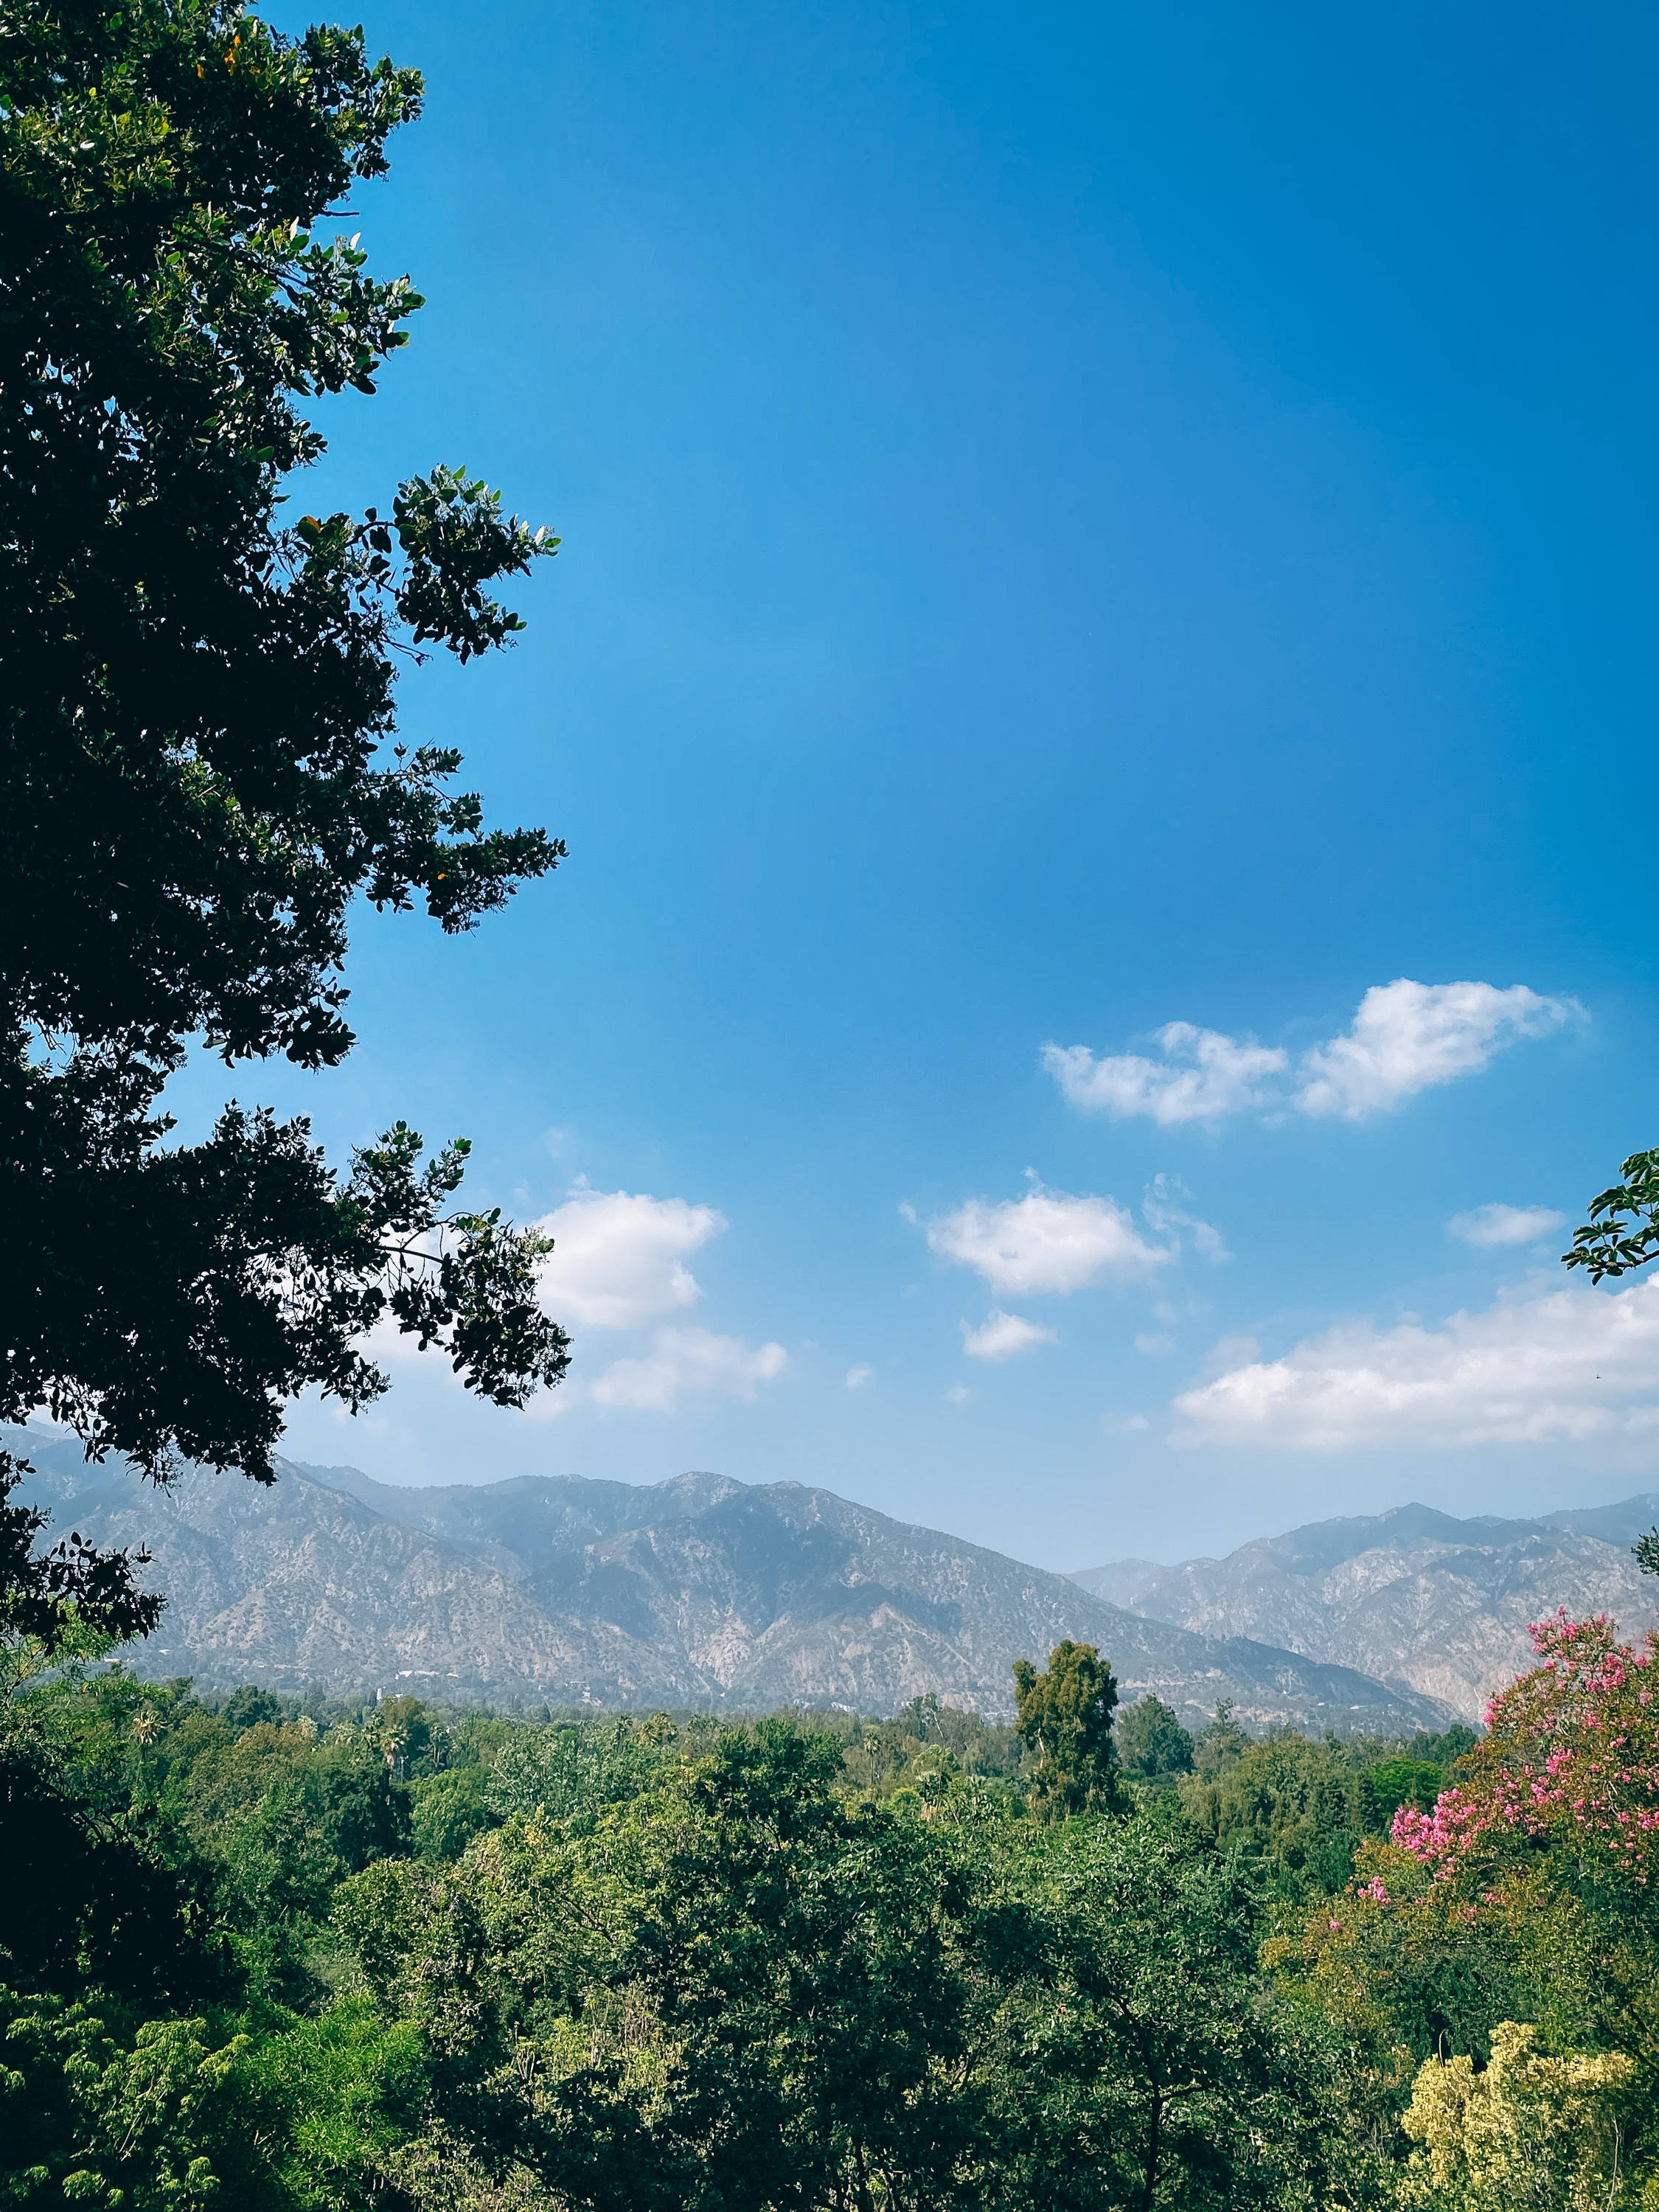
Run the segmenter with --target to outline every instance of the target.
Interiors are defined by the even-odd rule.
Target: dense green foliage
[[[116,1448],[161,1477],[178,1454],[267,1479],[287,1398],[313,1386],[357,1407],[386,1386],[360,1343],[378,1322],[441,1345],[471,1388],[508,1406],[562,1375],[568,1351],[535,1297],[541,1243],[485,1213],[451,1211],[467,1147],[457,1142],[423,1164],[422,1139],[401,1123],[337,1176],[304,1122],[233,1104],[203,1142],[174,1146],[158,1097],[191,1048],[329,1067],[351,1048],[341,973],[351,902],[425,908],[447,931],[466,928],[563,851],[539,830],[487,830],[477,796],[454,788],[458,752],[393,745],[398,665],[433,645],[465,659],[509,642],[520,621],[489,592],[556,549],[462,471],[439,467],[361,518],[286,512],[283,484],[324,451],[303,410],[319,394],[368,392],[421,301],[406,277],[374,278],[355,240],[323,233],[344,194],[385,172],[387,136],[420,110],[419,77],[368,56],[358,31],[281,35],[227,0],[49,0],[0,11],[0,1190],[12,1251],[0,1290],[0,1420],[47,1408],[100,1452]],[[0,1592],[39,1617],[77,1594],[114,1630],[144,1627],[120,1565],[70,1549],[35,1573],[10,1522],[0,1527]]]
[[[1058,1814],[1059,1747],[921,1699],[890,1722],[800,1712],[743,1725],[694,1715],[524,1717],[240,1692],[213,1699],[96,1663],[43,1672],[14,1642],[15,1685],[0,1724],[0,2204],[300,2209],[603,2208],[603,2212],[873,2212],[889,2207],[1111,2212],[1121,2207],[1485,2210],[1494,2180],[1543,2143],[1554,2206],[1650,2204],[1642,2103],[1659,2075],[1651,1905],[1529,1856],[1524,1897],[1473,1910],[1387,1833],[1396,1807],[1431,1806],[1443,1783],[1474,1790],[1492,1754],[1466,1729],[1400,1744],[1249,1737],[1225,1714],[1196,1741],[1154,1703],[1128,1741],[1151,1747],[1108,1808]],[[1442,2069],[1440,2055],[1502,2051],[1503,2081]],[[1099,1744],[1077,1739],[1097,1780]]]
[[[1076,1812],[1111,1809],[1121,1801],[1112,1723],[1118,1695],[1112,1672],[1095,1647],[1066,1640],[1055,1647],[1046,1671],[1023,1659],[1015,1663],[1016,1733],[1030,1759],[1031,1805],[1037,1816],[1057,1820]]]
[[[1194,1741],[1171,1709],[1155,1695],[1146,1694],[1135,1700],[1125,1711],[1116,1728],[1118,1757],[1124,1773],[1144,1781],[1170,1780],[1194,1770]]]

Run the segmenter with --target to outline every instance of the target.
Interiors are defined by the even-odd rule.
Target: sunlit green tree
[[[1115,1810],[1122,1802],[1112,1728],[1117,1690],[1109,1665],[1102,1660],[1096,1647],[1067,1640],[1054,1647],[1044,1672],[1024,1659],[1015,1662],[1016,1731],[1027,1755],[1030,1806],[1041,1819],[1057,1820],[1079,1812]]]

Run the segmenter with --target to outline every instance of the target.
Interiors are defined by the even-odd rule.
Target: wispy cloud
[[[687,1397],[714,1395],[753,1401],[759,1385],[775,1380],[787,1366],[787,1354],[781,1344],[750,1345],[695,1327],[661,1329],[644,1352],[612,1361],[586,1389],[588,1401],[604,1407],[668,1412]]]
[[[1176,1397],[1176,1441],[1331,1451],[1378,1446],[1443,1447],[1497,1443],[1558,1443],[1650,1434],[1659,1425],[1659,1278],[1614,1292],[1574,1287],[1515,1293],[1481,1312],[1459,1312],[1438,1325],[1352,1323],[1309,1339],[1277,1360],[1231,1364],[1215,1379]]]
[[[976,1328],[963,1323],[963,1349],[967,1356],[983,1361],[1000,1361],[1030,1350],[1040,1344],[1055,1341],[1055,1332],[1025,1318],[998,1309]]]
[[[1184,1234],[1199,1256],[1218,1265],[1231,1257],[1219,1231],[1189,1210],[1191,1194],[1179,1177],[1162,1173],[1157,1175],[1143,1201],[1141,1212],[1150,1228],[1178,1246]]]
[[[1566,1216],[1542,1206],[1518,1207],[1501,1203],[1491,1203],[1453,1216],[1447,1224],[1448,1233],[1476,1248],[1507,1247],[1534,1243],[1565,1227]]]
[[[1157,1033],[1160,1060],[1133,1054],[1096,1057],[1086,1046],[1044,1045],[1041,1060],[1069,1102],[1082,1111],[1107,1113],[1116,1119],[1141,1115],[1165,1126],[1216,1120],[1270,1102],[1267,1079],[1281,1073],[1290,1066],[1287,1053],[1175,1020]]]

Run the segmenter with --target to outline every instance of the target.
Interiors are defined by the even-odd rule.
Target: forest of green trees
[[[1087,1646],[1024,1672],[1013,1728],[921,1699],[889,1722],[799,1711],[744,1723],[691,1714],[515,1717],[436,1710],[405,1697],[359,1704],[144,1681],[108,1660],[56,1662],[14,1637],[0,1733],[0,2203],[159,2208],[733,2208],[1393,2207],[1454,2212],[1659,2204],[1656,1731],[1644,1683],[1659,1668],[1594,1626],[1553,1623],[1538,1669],[1496,1703],[1492,1729],[1395,1742],[1248,1737],[1224,1711],[1195,1740],[1152,1698],[1114,1717],[1110,1672]]]

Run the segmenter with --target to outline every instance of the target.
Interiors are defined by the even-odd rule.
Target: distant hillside
[[[1152,1689],[1197,1723],[1230,1698],[1246,1723],[1392,1732],[1446,1721],[1437,1702],[1248,1638],[1212,1638],[1119,1609],[1066,1579],[791,1482],[749,1486],[714,1474],[688,1474],[648,1487],[564,1476],[411,1491],[377,1483],[353,1470],[285,1467],[274,1489],[197,1470],[159,1494],[121,1467],[88,1468],[71,1444],[29,1438],[36,1500],[98,1544],[149,1545],[155,1557],[147,1579],[170,1599],[160,1630],[132,1656],[145,1674],[346,1690],[402,1687],[450,1698],[489,1697],[605,1705],[672,1703],[732,1711],[823,1702],[878,1715],[927,1692],[994,1716],[1011,1710],[1011,1666],[1070,1635],[1100,1645],[1129,1695]]]
[[[1632,1636],[1646,1632],[1659,1613],[1659,1585],[1638,1571],[1629,1547],[1659,1519],[1659,1494],[1643,1494],[1615,1505],[1565,1511],[1528,1520],[1455,1517],[1415,1504],[1376,1516],[1327,1521],[1245,1545],[1221,1559],[1195,1559],[1171,1567],[1129,1559],[1074,1574],[1079,1587],[1144,1615],[1213,1636],[1249,1636],[1415,1688],[1478,1720],[1491,1693],[1532,1662],[1526,1624],[1561,1605],[1576,1615],[1607,1612]]]

